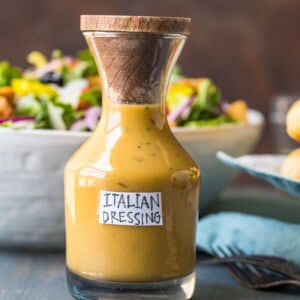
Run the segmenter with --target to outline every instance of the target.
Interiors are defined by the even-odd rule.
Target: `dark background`
[[[268,114],[271,95],[277,93],[297,93],[300,89],[300,0],[158,0],[83,0],[79,1],[49,0],[0,0],[0,59],[7,59],[20,66],[26,66],[25,56],[30,51],[34,49],[50,54],[52,49],[58,48],[69,54],[75,53],[78,49],[87,47],[79,29],[79,14],[127,14],[146,15],[183,16],[192,17],[192,33],[180,58],[179,62],[185,74],[192,76],[205,76],[213,78],[222,91],[224,98],[230,100],[241,98],[246,99],[251,107],[258,109]],[[261,142],[256,151],[261,152],[268,152],[272,151],[270,128],[268,125]]]

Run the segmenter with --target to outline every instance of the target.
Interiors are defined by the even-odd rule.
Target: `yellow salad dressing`
[[[186,275],[192,272],[195,266],[195,224],[197,219],[198,199],[198,192],[199,171],[196,165],[179,144],[172,134],[164,118],[160,104],[147,105],[115,104],[106,103],[100,124],[96,132],[88,141],[69,161],[65,171],[67,247],[67,265],[70,270],[84,277],[112,281],[158,281]],[[163,225],[145,226],[136,226],[142,221],[139,213],[132,226],[99,223],[100,195],[101,191],[125,192],[161,192]],[[131,199],[129,205],[141,207],[141,201],[136,205],[136,197]],[[150,206],[151,202],[146,198],[143,207]],[[121,217],[115,215],[116,223]],[[114,201],[112,195],[107,201]],[[124,207],[124,203],[117,203]]]

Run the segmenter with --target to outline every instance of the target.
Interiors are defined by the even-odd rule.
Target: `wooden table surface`
[[[31,252],[11,251],[0,249],[0,300],[69,300],[73,299],[69,294],[66,283],[65,272],[65,258],[64,253],[60,252],[53,253],[39,252]],[[286,198],[287,196],[272,190],[266,190],[250,187],[241,189],[231,190],[223,195],[222,199],[216,203],[214,211],[232,210],[237,211],[258,214],[300,224],[300,218],[299,214],[300,204],[300,200]],[[238,284],[225,267],[215,266],[202,266],[198,259],[197,272],[197,282],[194,300],[233,300],[237,299],[242,300],[285,300],[300,299],[300,291],[290,290],[281,290],[273,292],[254,291],[243,287]]]
[[[67,288],[65,274],[65,259],[63,253],[41,253],[21,252],[0,250],[0,300],[69,300],[73,299],[69,294]],[[242,287],[235,281],[224,267],[201,266],[198,262],[197,271],[197,281],[196,292],[193,299],[198,300],[202,299],[211,300],[256,299],[254,300],[285,300],[300,299],[300,291],[261,292],[257,291],[253,291]]]

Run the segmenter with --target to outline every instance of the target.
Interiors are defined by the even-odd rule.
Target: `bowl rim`
[[[185,127],[175,127],[171,128],[172,132],[176,135],[177,133],[181,135],[186,133],[187,134],[212,133],[216,132],[220,132],[220,130],[228,130],[232,131],[239,130],[247,128],[258,128],[262,127],[265,123],[265,119],[262,113],[258,110],[248,109],[248,115],[249,123],[232,123],[224,124],[216,126],[198,127],[193,128]],[[67,137],[78,137],[85,138],[90,136],[93,132],[80,132],[63,130],[49,129],[20,129],[0,128],[0,134],[5,133],[20,134],[38,136],[46,136]]]

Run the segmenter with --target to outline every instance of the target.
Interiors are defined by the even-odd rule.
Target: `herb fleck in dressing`
[[[89,272],[99,279],[111,281],[157,281],[179,277],[191,273],[195,266],[195,231],[197,218],[199,183],[199,171],[197,166],[176,140],[165,122],[163,128],[154,127],[151,131],[138,130],[144,127],[161,108],[161,104],[117,104],[108,102],[99,126],[87,145],[74,155],[66,167],[66,204],[67,246],[68,251],[67,262],[69,268],[76,273]],[[119,115],[119,122],[112,132],[109,124],[116,115]],[[157,203],[157,197],[142,197],[143,193],[159,193],[161,202]],[[89,185],[89,177],[93,177],[93,185]],[[107,191],[103,197],[98,196],[101,191]],[[93,173],[88,174],[92,166]],[[77,181],[85,184],[77,185]],[[133,193],[129,198],[128,193]]]

